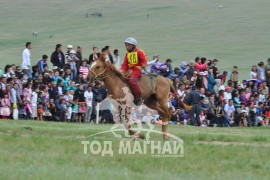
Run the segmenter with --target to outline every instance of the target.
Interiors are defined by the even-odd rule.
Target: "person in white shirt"
[[[121,59],[120,58],[118,49],[116,49],[114,50],[113,61],[115,66],[119,69],[121,64]]]
[[[85,123],[90,123],[92,113],[93,107],[92,109],[93,97],[92,86],[90,85],[88,85],[88,87],[87,91],[84,92],[85,101],[87,108],[86,107]]]
[[[31,67],[30,69],[31,65],[31,55],[30,51],[32,48],[32,44],[31,42],[27,42],[26,44],[26,48],[23,50],[22,57],[22,67],[25,66],[29,67],[28,68],[28,70],[27,74],[29,78],[32,78]]]
[[[229,104],[227,104],[224,106],[225,116],[224,116],[226,121],[225,124],[225,126],[228,126],[228,123],[232,124],[234,120],[234,116],[235,108],[233,104],[233,100],[231,98],[228,103]]]
[[[151,67],[159,61],[159,55],[155,55],[157,56],[153,56],[153,60],[148,62],[147,63],[147,71],[150,72],[151,72]],[[142,72],[145,73],[145,71]]]
[[[34,92],[32,92],[31,100],[32,108],[32,116],[30,117],[34,118],[32,119],[37,118],[37,102],[38,94],[39,90],[38,87],[36,87]]]
[[[184,84],[180,84],[179,87],[179,89],[177,91],[178,94],[180,99],[182,100],[180,101],[184,101],[184,99],[186,95],[185,85]]]
[[[224,94],[224,98],[226,102],[227,105],[229,101],[231,98],[232,100],[232,95],[230,91],[231,90],[230,87],[226,87],[225,90]]]

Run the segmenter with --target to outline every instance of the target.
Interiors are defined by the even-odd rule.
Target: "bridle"
[[[101,79],[99,80],[101,80],[107,77],[108,77],[108,75],[104,75],[107,69],[107,68],[108,67],[104,68],[105,69],[101,72],[97,74],[93,71],[90,69],[89,70],[90,72],[94,74],[94,78],[92,79],[97,80]],[[98,78],[96,78],[100,75],[102,75],[102,77]]]

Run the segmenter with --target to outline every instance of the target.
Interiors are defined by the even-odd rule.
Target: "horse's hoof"
[[[163,140],[165,141],[169,141],[170,138],[168,137],[170,136],[164,135],[163,136]]]
[[[144,140],[145,139],[145,135],[143,134],[139,134],[139,138]]]

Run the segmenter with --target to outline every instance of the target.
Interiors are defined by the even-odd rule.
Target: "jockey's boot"
[[[143,101],[144,100],[140,97],[136,98],[135,97],[134,101],[133,101],[136,106],[138,106],[142,105]]]

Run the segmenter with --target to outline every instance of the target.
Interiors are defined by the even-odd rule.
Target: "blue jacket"
[[[188,95],[187,100],[186,98],[187,104],[191,105],[198,104],[199,103],[201,98],[200,94],[196,91],[194,90],[195,91],[191,91]]]
[[[212,92],[214,92],[214,88],[213,90],[215,83],[215,81],[212,74],[209,73],[208,76],[208,90]]]

